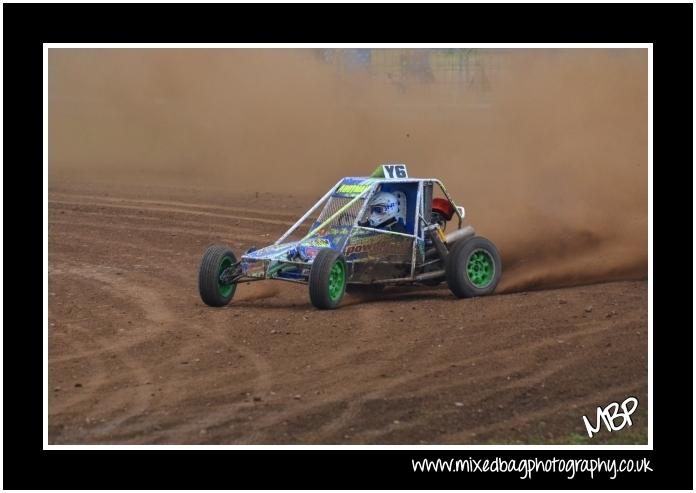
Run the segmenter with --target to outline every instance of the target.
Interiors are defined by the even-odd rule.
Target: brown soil
[[[52,181],[49,194],[49,442],[55,444],[113,443],[318,444],[451,444],[564,442],[585,434],[582,415],[594,416],[595,408],[636,395],[641,402],[632,428],[612,433],[603,430],[593,441],[633,442],[647,430],[647,282],[626,281],[542,291],[515,292],[478,299],[456,300],[446,288],[391,288],[372,300],[348,295],[338,311],[313,310],[305,285],[269,281],[239,286],[235,300],[222,310],[204,307],[197,294],[197,271],[202,251],[211,243],[227,243],[237,252],[273,242],[315,198],[274,194],[275,210],[267,210],[269,194],[211,194],[189,189],[125,185],[111,186]]]

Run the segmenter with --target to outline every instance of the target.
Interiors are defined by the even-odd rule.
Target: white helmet
[[[398,191],[393,193],[387,192],[378,192],[371,198],[368,207],[368,222],[370,226],[375,228],[396,221],[401,218],[405,223],[406,213],[406,198],[404,193]]]

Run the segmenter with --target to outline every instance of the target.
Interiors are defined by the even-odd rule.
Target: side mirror
[[[458,206],[456,207],[459,215],[460,215],[462,219],[465,217],[465,210],[463,206]]]

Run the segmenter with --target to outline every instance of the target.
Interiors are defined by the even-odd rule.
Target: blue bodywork
[[[259,277],[278,278],[290,280],[306,280],[309,274],[309,267],[320,249],[330,248],[338,251],[342,251],[353,228],[347,225],[330,225],[319,231],[314,230],[321,225],[316,221],[308,230],[316,232],[301,240],[276,244],[247,253],[241,257],[242,274],[251,277]],[[362,177],[347,177],[342,180],[330,197],[335,198],[354,198],[371,186],[372,180]]]
[[[324,234],[318,234],[302,241],[294,241],[270,246],[253,251],[242,256],[241,261],[242,273],[251,277],[274,277],[285,278],[289,280],[300,280],[308,277],[308,271],[303,272],[312,262],[314,258],[321,249],[329,248],[341,251],[347,240],[352,228],[347,226],[329,228]],[[259,264],[263,264],[263,270],[260,270]]]

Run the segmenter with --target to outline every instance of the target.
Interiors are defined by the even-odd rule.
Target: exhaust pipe
[[[455,242],[459,240],[467,238],[475,235],[475,229],[471,226],[466,226],[466,227],[456,230],[446,234],[445,238],[445,242],[447,245],[451,245]]]
[[[431,236],[434,246],[425,252],[425,258],[428,259],[436,255],[438,255],[443,261],[448,252],[448,249],[457,241],[471,237],[475,235],[475,229],[471,226],[466,226],[466,227],[453,231],[445,235],[445,240],[444,245],[435,234]]]

